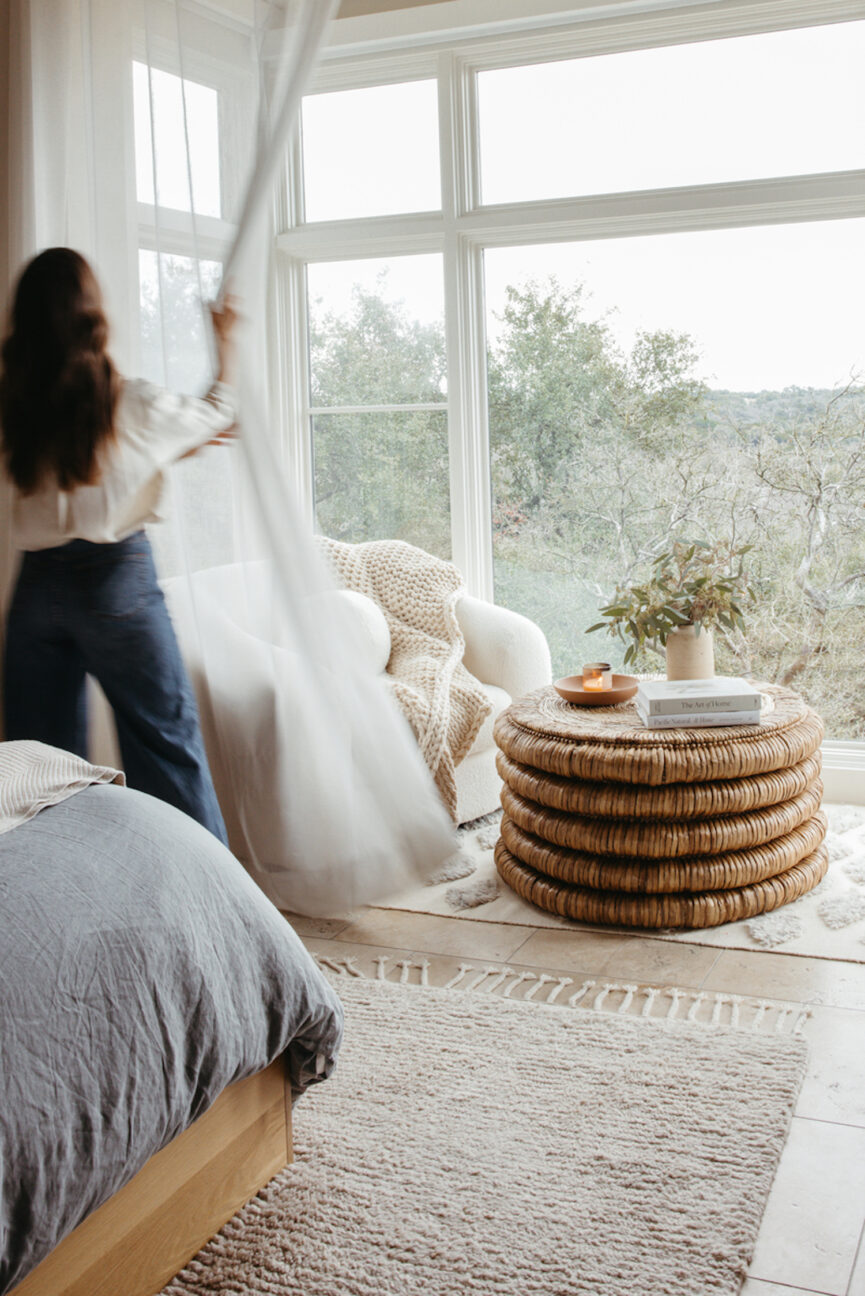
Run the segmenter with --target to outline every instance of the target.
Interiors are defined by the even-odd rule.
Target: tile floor
[[[642,936],[531,928],[368,908],[345,920],[290,919],[311,951],[337,958],[354,957],[362,971],[374,975],[374,958],[381,953],[395,958],[437,954],[438,977],[447,979],[463,960],[566,975],[580,974],[657,986],[673,985],[761,997],[809,1006],[812,1013],[804,1029],[811,1046],[810,1062],[742,1296],[865,1296],[865,966],[765,952],[748,952],[675,944]]]

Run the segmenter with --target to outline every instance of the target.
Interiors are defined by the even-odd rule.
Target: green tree
[[[569,674],[590,658],[616,652],[608,639],[583,636],[619,583],[633,583],[674,537],[753,545],[748,562],[758,601],[745,629],[716,634],[718,669],[796,686],[822,712],[832,736],[865,736],[865,672],[859,647],[865,628],[865,393],[854,385],[840,393],[788,387],[784,392],[711,392],[698,377],[699,355],[693,338],[661,330],[640,333],[628,353],[621,352],[607,320],[591,318],[585,291],[551,282],[508,289],[499,335],[489,354],[490,423],[496,600],[537,620],[550,641],[557,674]],[[448,463],[445,415],[415,410],[411,413],[319,415],[315,427],[316,485],[321,528],[339,539],[398,536],[445,556],[449,553]],[[381,290],[356,292],[346,317],[314,314],[312,336],[313,399],[321,406],[428,402],[442,399],[446,354],[441,330],[417,324]],[[648,649],[636,668],[662,671],[663,659]]]
[[[446,557],[450,554],[449,492],[447,422],[444,411],[402,411],[398,412],[325,414],[316,415],[313,432],[316,505],[320,529],[334,538],[354,541],[383,537],[403,539]],[[446,369],[443,329],[410,319],[402,305],[386,301],[383,281],[378,292],[355,287],[350,311],[340,316],[313,309],[311,325],[311,383],[313,404],[327,407],[442,402]]]
[[[692,374],[696,356],[692,340],[668,332],[640,333],[629,355],[621,354],[608,323],[588,317],[586,296],[580,287],[565,288],[553,280],[507,290],[500,335],[489,356],[490,424],[497,598],[543,624],[560,674],[575,669],[586,652],[579,639],[617,574],[629,569],[651,542],[658,525],[655,481],[671,446],[681,447],[691,437],[705,398],[705,388]]]

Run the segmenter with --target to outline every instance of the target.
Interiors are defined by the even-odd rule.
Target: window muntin
[[[637,50],[478,73],[482,201],[490,204],[723,182],[861,168],[865,162],[861,123],[865,118],[865,21]]]
[[[216,218],[222,215],[220,168],[219,95],[216,89],[134,61],[133,66],[133,89],[137,201]],[[154,177],[153,130],[156,134],[156,172]],[[184,122],[188,134],[189,152],[187,156]]]
[[[441,208],[437,83],[432,79],[307,96],[302,105],[302,128],[305,219],[310,222],[432,210]]]

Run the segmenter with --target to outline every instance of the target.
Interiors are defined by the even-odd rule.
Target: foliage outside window
[[[672,538],[700,537],[711,543],[725,536],[752,547],[747,562],[756,601],[745,632],[737,625],[715,629],[717,670],[791,685],[807,695],[836,737],[859,737],[865,730],[861,645],[865,628],[865,388],[854,383],[839,391],[807,389],[745,393],[714,391],[695,379],[695,341],[663,332],[640,334],[629,354],[621,354],[606,326],[586,314],[581,290],[552,282],[508,291],[503,331],[490,356],[490,416],[497,598],[542,622],[551,641],[555,670],[564,675],[592,653],[582,635],[618,586],[642,580],[658,548]],[[663,656],[647,642],[634,664],[643,671],[663,670]]]
[[[443,325],[439,322],[424,323],[413,317],[403,301],[388,299],[386,271],[372,289],[355,283],[347,310],[326,310],[314,301],[310,313],[311,388],[316,512],[319,530],[333,538],[353,542],[387,538],[405,540],[447,559],[451,555],[447,418],[443,393],[446,371]]]

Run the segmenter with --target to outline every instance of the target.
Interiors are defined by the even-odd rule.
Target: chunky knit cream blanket
[[[462,665],[465,643],[456,615],[456,605],[465,588],[455,566],[404,542],[389,540],[350,545],[321,537],[320,542],[325,556],[344,585],[376,601],[388,622],[392,648],[386,672],[396,699],[406,717],[452,818],[456,817],[455,767],[466,757],[492,705],[484,690]]]

